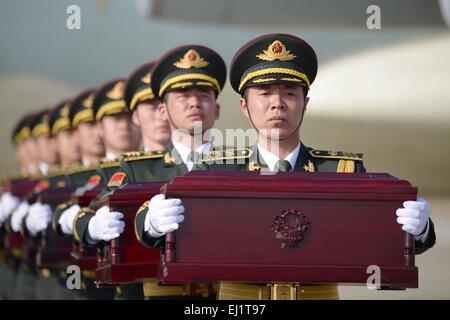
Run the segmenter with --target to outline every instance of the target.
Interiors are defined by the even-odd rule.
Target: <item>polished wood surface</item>
[[[398,179],[388,174],[313,173],[293,172],[262,176],[260,172],[198,171],[176,178],[163,188],[168,198],[181,198],[186,209],[185,220],[177,231],[167,235],[164,254],[158,274],[164,283],[207,281],[280,282],[365,284],[369,276],[368,268],[373,265],[380,266],[382,286],[395,288],[416,288],[418,284],[418,272],[414,262],[414,240],[412,236],[404,232],[396,221],[396,209],[402,206],[403,201],[416,199],[417,190],[406,181]],[[273,230],[275,221],[288,210],[297,211],[307,218],[309,225],[295,247],[284,247]],[[292,231],[292,226],[286,229],[286,240]]]
[[[157,183],[128,184],[117,190],[109,197],[107,203],[112,211],[118,211],[124,214],[125,229],[119,238],[103,244],[99,249],[98,254],[98,263],[96,273],[96,283],[100,286],[135,282],[147,278],[155,278],[157,274],[157,268],[159,264],[160,256],[160,250],[157,248],[149,248],[142,245],[138,240],[135,232],[134,221],[136,213],[140,206],[156,194],[160,193],[160,188],[164,182],[155,182]]]

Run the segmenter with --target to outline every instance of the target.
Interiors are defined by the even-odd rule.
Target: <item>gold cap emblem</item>
[[[123,98],[125,86],[125,82],[124,81],[120,81],[116,83],[116,85],[111,90],[106,93],[106,97],[110,98],[108,99],[118,100]]]
[[[66,103],[62,108],[60,112],[61,117],[65,117],[64,118],[69,116],[69,108],[70,108],[68,103]]]
[[[205,67],[210,64],[202,58],[196,50],[190,48],[180,60],[174,63],[174,65],[178,68],[184,69],[188,69],[192,67],[196,68],[200,68]]]
[[[268,46],[267,50],[264,50],[263,53],[256,56],[258,58],[265,61],[275,61],[273,60],[288,61],[293,59],[297,57],[289,51],[282,43],[281,41],[277,40],[276,39],[273,43]]]
[[[42,122],[45,124],[48,124],[49,122],[49,116],[48,114],[44,114],[42,118]]]
[[[86,108],[92,108],[93,104],[94,95],[96,94],[92,93],[87,97],[87,98],[83,100],[82,105]]]
[[[141,81],[146,84],[150,84],[151,80],[151,75],[149,71],[145,76],[141,78]]]

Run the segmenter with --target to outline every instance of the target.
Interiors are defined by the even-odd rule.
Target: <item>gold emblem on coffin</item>
[[[120,81],[115,84],[115,85],[111,90],[106,93],[106,97],[110,99],[116,100],[121,99],[123,98],[125,86],[125,82],[124,81]]]
[[[289,51],[281,41],[277,40],[276,39],[273,43],[268,46],[267,50],[264,50],[263,53],[256,56],[258,58],[265,61],[275,61],[273,60],[288,61],[293,59],[297,57]]]
[[[280,215],[278,215],[274,218],[273,223],[271,229],[274,233],[276,239],[281,242],[281,246],[284,250],[284,248],[293,248],[298,247],[298,244],[303,240],[305,232],[311,227],[311,223],[308,218],[304,215],[299,210],[291,209],[288,210],[283,210]]]
[[[201,68],[205,67],[209,65],[209,62],[208,62],[202,58],[196,50],[190,48],[180,60],[174,63],[174,66],[181,69],[188,69],[193,67],[196,68]]]

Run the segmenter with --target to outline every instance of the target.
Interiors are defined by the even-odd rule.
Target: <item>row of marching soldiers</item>
[[[28,259],[24,244],[27,239],[33,240],[41,236],[42,232],[51,232],[62,237],[73,235],[73,221],[80,208],[69,201],[55,208],[41,201],[40,194],[45,190],[71,187],[80,190],[100,184],[106,184],[118,167],[125,152],[138,150],[142,139],[141,132],[145,134],[146,150],[165,150],[170,140],[170,133],[167,121],[159,119],[156,111],[157,101],[152,101],[145,106],[145,119],[136,112],[132,113],[131,100],[142,86],[148,86],[150,65],[146,64],[138,70],[140,83],[136,83],[134,78],[113,80],[96,88],[90,89],[73,98],[59,103],[55,107],[24,115],[13,129],[12,138],[16,157],[21,169],[20,174],[3,181],[2,190],[0,220],[2,227],[2,261],[0,265],[0,296],[5,299],[96,299],[129,298],[138,299],[143,297],[142,286],[131,286],[125,290],[107,288],[98,290],[95,286],[93,275],[83,274],[80,290],[69,289],[67,285],[67,264],[51,267],[38,267],[35,261]],[[64,212],[69,205],[73,211]],[[52,241],[58,241],[58,237],[52,237]],[[126,100],[125,91],[129,94]],[[19,241],[21,237],[26,240]]]
[[[272,299],[286,292],[287,285],[228,282],[165,286],[148,279],[142,283],[123,284],[115,288],[97,288],[92,273],[83,272],[80,290],[69,290],[67,268],[69,263],[44,267],[33,259],[23,244],[46,234],[46,242],[55,243],[69,240],[82,247],[95,247],[119,237],[124,232],[132,232],[143,246],[160,247],[166,234],[175,231],[184,220],[182,199],[166,199],[164,194],[158,194],[142,204],[134,216],[134,226],[125,226],[122,213],[102,204],[105,198],[123,185],[138,182],[167,182],[192,170],[227,169],[250,171],[267,170],[276,171],[331,172],[365,172],[362,154],[317,150],[303,145],[299,132],[308,101],[308,94],[317,73],[317,57],[311,46],[298,37],[284,34],[268,34],[250,41],[238,51],[231,62],[230,81],[232,87],[240,96],[240,108],[257,132],[257,144],[243,148],[215,146],[207,134],[219,117],[221,109],[217,101],[227,78],[226,64],[218,53],[207,47],[195,45],[180,46],[163,55],[158,61],[141,66],[126,79],[113,80],[60,103],[56,107],[25,115],[17,124],[12,135],[16,156],[21,168],[21,175],[6,180],[2,187],[0,214],[4,256],[0,265],[1,297],[8,299],[121,299],[165,298]],[[435,244],[434,226],[430,218],[431,208],[424,198],[406,202],[397,212],[402,229],[415,236],[415,253],[420,254]],[[300,285],[292,283],[287,291],[293,299],[338,299],[337,285]],[[73,188],[75,197],[52,206],[46,203],[44,195],[65,188]],[[268,129],[278,128],[280,135],[276,140],[284,154],[275,154],[267,142],[271,138]],[[89,205],[77,202],[81,195],[101,185],[105,186]]]
[[[0,218],[1,232],[0,299],[145,299],[143,283],[126,284],[115,287],[100,288],[95,285],[95,272],[82,270],[81,288],[72,288],[68,285],[70,258],[57,265],[43,266],[37,263],[36,252],[32,256],[26,244],[30,241],[37,243],[44,237],[49,241],[72,241],[79,246],[94,246],[100,242],[118,237],[124,230],[122,213],[96,210],[96,202],[100,201],[114,189],[133,181],[122,172],[127,159],[137,160],[141,159],[162,161],[173,147],[168,117],[161,112],[162,94],[154,94],[151,83],[155,62],[149,62],[137,68],[127,78],[111,80],[58,103],[55,107],[25,114],[14,127],[11,137],[17,161],[20,166],[20,174],[4,179],[1,189]],[[204,76],[209,74],[214,83],[203,80],[193,87],[203,96],[211,94],[214,102],[223,87],[226,77],[226,67],[221,57],[211,49],[199,46],[184,46],[169,52],[168,57],[180,56],[180,66],[166,66],[164,56],[159,62],[159,77],[181,70],[193,75],[207,64],[201,61],[209,61]],[[97,186],[105,186],[98,196],[86,207],[80,207],[75,196],[55,206],[44,202],[42,195],[50,190],[74,188],[73,195],[81,195]],[[156,282],[150,284],[150,296],[156,299],[163,298],[213,298],[215,293],[212,288],[187,294],[185,286],[158,289]],[[167,171],[152,176],[152,180],[169,181],[180,172],[174,163],[167,167]],[[174,82],[165,89],[176,88],[183,91],[192,89]],[[145,172],[135,171],[136,180],[145,180]]]

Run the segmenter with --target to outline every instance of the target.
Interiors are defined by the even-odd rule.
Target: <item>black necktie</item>
[[[286,172],[290,171],[292,167],[291,166],[290,162],[286,160],[278,160],[275,166],[275,170],[277,170],[281,172]]]

